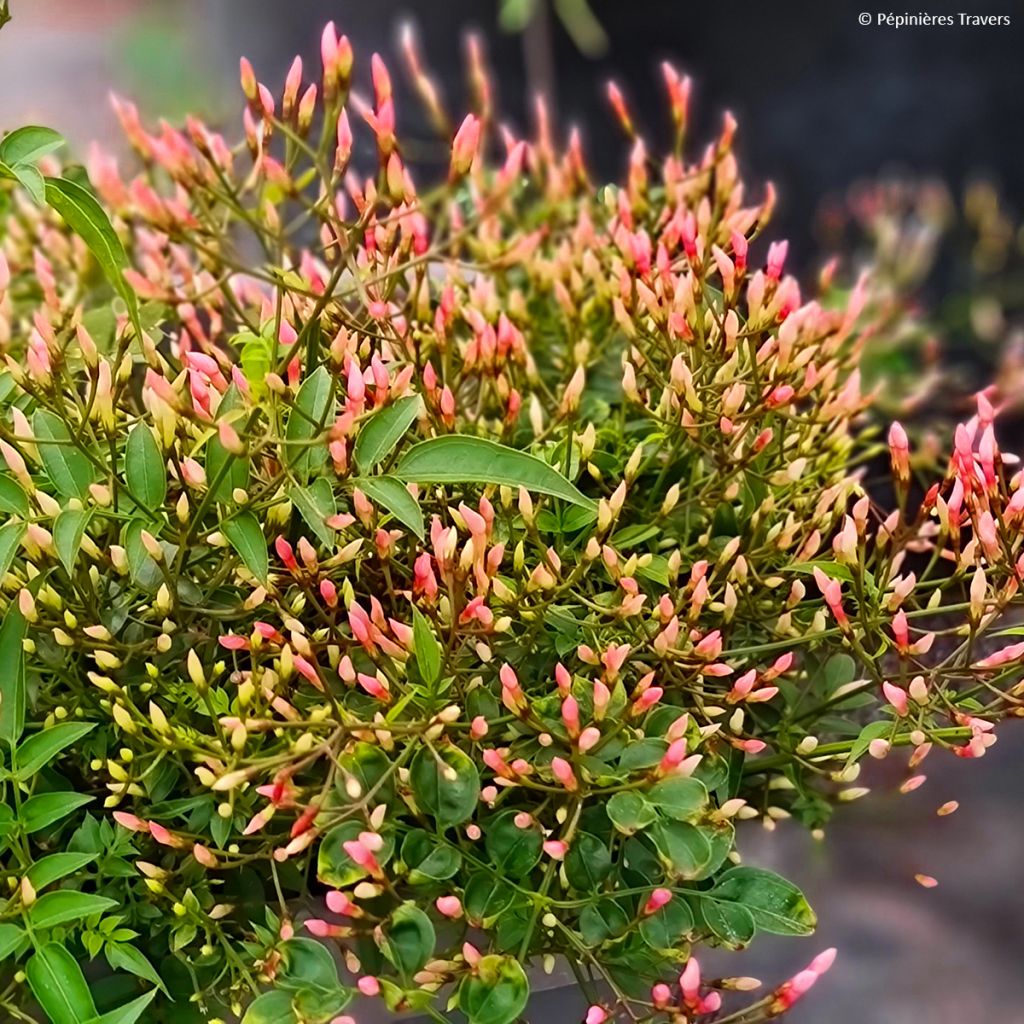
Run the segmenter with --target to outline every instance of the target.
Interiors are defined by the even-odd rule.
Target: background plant
[[[447,180],[420,191],[397,138],[390,75],[379,57],[371,62],[372,101],[352,89],[352,52],[328,25],[315,85],[297,61],[277,96],[242,61],[245,142],[235,148],[198,120],[148,131],[126,101],[116,105],[142,169],[125,181],[112,157],[92,152],[89,173],[111,221],[74,167],[57,167],[52,132],[29,128],[4,139],[2,441],[2,729],[6,750],[2,1005],[17,1019],[63,1021],[168,1020],[341,1021],[353,990],[441,1018],[449,1005],[479,1024],[515,1021],[529,996],[525,966],[564,956],[593,1003],[587,1024],[608,1019],[758,1021],[783,1013],[831,963],[831,950],[769,994],[736,1000],[752,979],[701,980],[698,945],[744,946],[759,932],[809,934],[815,915],[789,881],[738,861],[734,820],[795,818],[820,830],[836,802],[859,798],[860,759],[909,747],[908,791],[925,781],[918,765],[935,747],[976,758],[994,741],[993,723],[1017,711],[1022,644],[990,637],[1018,596],[1024,490],[995,439],[990,401],[959,431],[945,479],[914,482],[907,439],[897,424],[888,438],[898,508],[880,509],[863,490],[862,469],[880,448],[866,422],[857,366],[870,331],[865,281],[841,305],[803,297],[778,242],[753,259],[774,195],[752,204],[736,171],[732,118],[696,160],[685,157],[688,81],[664,68],[676,145],[660,162],[650,158],[617,89],[610,100],[633,147],[622,185],[595,187],[575,135],[559,145],[543,105],[530,140],[497,127],[480,47],[470,44],[471,113],[455,128],[408,39],[407,67],[437,127],[454,135]],[[116,973],[90,988],[81,965],[102,955]]]

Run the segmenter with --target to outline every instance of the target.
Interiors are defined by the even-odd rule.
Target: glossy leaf
[[[606,804],[607,815],[616,829],[627,836],[643,830],[657,820],[656,810],[641,794],[631,791],[614,793]]]
[[[474,972],[465,978],[458,991],[458,1006],[472,1024],[510,1024],[519,1018],[527,1003],[530,991],[528,980],[522,965],[515,959],[509,956],[488,955],[481,958]]]
[[[11,567],[26,529],[26,524],[17,522],[9,522],[0,527],[0,581],[4,578]]]
[[[394,476],[357,477],[353,483],[364,492],[369,499],[381,506],[422,540],[425,535],[425,525],[423,515],[418,503],[409,493],[404,484]]]
[[[612,871],[612,858],[606,842],[596,836],[586,833],[582,833],[573,840],[564,863],[564,868],[567,880],[572,887],[584,893],[596,893]]]
[[[438,681],[441,671],[442,649],[428,620],[417,608],[413,607],[413,646],[417,667],[424,682],[431,686]]]
[[[123,271],[129,265],[126,252],[105,211],[89,190],[69,179],[49,177],[45,180],[46,201],[65,221],[74,232],[84,241],[109,282],[126,303],[134,321],[138,322],[138,303],[134,292],[123,277]]]
[[[740,904],[750,912],[759,930],[779,935],[807,935],[812,933],[816,925],[816,916],[801,891],[789,881],[767,870],[745,866],[739,866],[730,869],[721,876],[712,893],[718,899]]]
[[[22,644],[28,624],[16,605],[9,606],[0,626],[0,693],[0,739],[12,748],[21,735],[24,728],[26,693],[24,655]]]
[[[646,795],[651,804],[666,816],[681,821],[689,820],[698,816],[707,806],[709,799],[708,791],[701,781],[692,777],[677,776],[664,779],[656,783]]]
[[[344,850],[345,842],[357,839],[360,833],[365,831],[365,826],[356,821],[347,821],[332,828],[321,841],[318,853],[317,876],[320,881],[335,888],[344,888],[367,876],[367,872],[353,861]],[[385,831],[381,833],[385,845],[374,855],[381,865],[387,864],[394,852],[394,839],[391,832]]]
[[[327,550],[333,551],[336,539],[334,530],[326,524],[326,520],[335,514],[337,508],[333,490],[327,478],[319,477],[306,486],[294,486],[289,491],[289,498],[304,520]]]
[[[462,435],[445,435],[417,443],[401,457],[393,473],[400,480],[419,483],[468,483],[504,485],[553,496],[590,509],[595,503],[584,495],[567,479],[541,459],[486,439]]]
[[[29,780],[54,757],[60,752],[95,729],[95,723],[81,722],[60,722],[31,736],[19,745],[16,756],[16,777],[23,782]]]
[[[440,749],[435,753],[434,748],[424,745],[417,751],[410,766],[409,779],[417,804],[422,811],[435,819],[439,827],[443,828],[462,823],[471,817],[479,799],[480,784],[478,770],[471,758],[454,746]]]
[[[757,930],[753,916],[747,908],[739,904],[716,900],[712,898],[702,898],[698,904],[701,916],[711,933],[725,945],[734,948],[745,946],[754,938]]]
[[[401,847],[401,859],[407,870],[410,883],[416,885],[446,880],[454,876],[461,866],[462,858],[457,849],[439,842],[435,836],[425,830],[417,829],[408,833]]]
[[[112,1010],[88,1022],[88,1024],[136,1024],[157,994],[155,988],[122,1006]]]
[[[246,511],[233,516],[222,523],[221,529],[227,539],[254,577],[263,584],[267,584],[269,573],[269,559],[266,540],[259,522],[254,513]]]
[[[711,849],[708,840],[696,826],[685,822],[663,821],[652,826],[649,833],[665,865],[674,876],[681,879],[690,879],[698,876],[711,857]]]
[[[30,164],[17,164],[11,165],[3,164],[4,175],[17,181],[28,194],[31,199],[38,207],[45,203],[45,182],[42,174],[36,167]]]
[[[75,959],[61,944],[50,942],[38,949],[26,963],[25,971],[30,988],[52,1024],[85,1024],[97,1015],[90,987]]]
[[[165,464],[159,446],[150,429],[145,424],[139,423],[128,434],[125,451],[125,468],[127,483],[132,495],[150,511],[155,511],[163,505],[167,492],[167,481]]]
[[[0,513],[19,516],[28,518],[29,512],[29,502],[28,497],[23,488],[11,477],[5,474],[0,474]]]
[[[208,484],[216,500],[224,504],[234,504],[233,492],[238,489],[246,490],[249,484],[250,464],[247,458],[233,454],[221,442],[215,434],[208,442],[206,447],[205,468]],[[244,408],[244,400],[237,386],[232,383],[224,394],[217,410],[217,419],[233,426],[239,421],[241,412]]]
[[[14,129],[0,140],[0,160],[12,166],[21,163],[33,163],[64,145],[66,141],[61,134],[46,126],[26,125]]]
[[[35,863],[27,870],[26,875],[34,889],[39,891],[86,866],[96,859],[98,853],[61,852],[48,855]]]
[[[87,527],[92,515],[92,509],[67,508],[61,511],[55,519],[52,533],[54,548],[64,568],[70,576],[73,572],[74,566]]]
[[[298,1024],[298,1018],[292,1007],[292,996],[289,992],[281,991],[271,991],[258,996],[248,1007],[242,1019],[242,1024]]]
[[[51,928],[100,914],[118,905],[116,901],[99,895],[83,893],[70,890],[59,890],[41,895],[28,911],[28,919],[33,929],[39,930]]]
[[[543,840],[539,827],[533,824],[521,829],[515,822],[517,812],[510,809],[500,814],[489,822],[484,829],[485,847],[489,858],[500,874],[515,880],[525,877],[540,860]]]
[[[55,823],[76,809],[93,800],[90,795],[71,792],[54,792],[39,794],[31,797],[22,804],[20,818],[25,831],[30,834],[43,829]]]
[[[417,395],[403,398],[371,415],[360,429],[353,450],[354,460],[360,472],[367,473],[390,454],[422,410],[422,399]]]
[[[32,419],[32,427],[43,466],[54,487],[63,498],[89,499],[89,486],[95,479],[94,467],[83,453],[74,446],[66,425],[60,418],[47,410],[38,409]]]
[[[127,942],[120,943],[108,942],[105,948],[105,955],[112,968],[124,970],[152,983],[167,995],[167,990],[160,976],[148,959],[139,949]]]
[[[425,913],[414,904],[405,903],[396,910],[383,928],[382,952],[403,977],[410,980],[434,955],[436,936],[432,923]]]
[[[653,950],[675,950],[685,935],[692,930],[694,923],[693,914],[688,905],[680,896],[676,895],[666,904],[653,913],[642,918],[639,930],[643,939]]]
[[[5,962],[16,954],[22,947],[27,945],[29,940],[28,933],[18,925],[11,923],[0,923],[0,962]]]
[[[292,404],[285,430],[284,458],[289,467],[301,477],[307,475],[324,463],[326,456],[326,445],[312,443],[322,434],[330,413],[333,401],[333,379],[325,366],[319,366],[301,385]]]

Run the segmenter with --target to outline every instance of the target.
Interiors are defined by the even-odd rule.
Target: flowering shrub
[[[371,102],[351,89],[352,52],[328,25],[320,80],[307,85],[298,60],[277,97],[243,64],[245,144],[235,148],[199,121],[147,131],[128,102],[116,106],[142,171],[125,181],[112,157],[92,152],[89,175],[112,220],[70,167],[61,178],[52,133],[25,128],[0,144],[5,204],[0,331],[9,358],[0,385],[2,623],[0,730],[6,760],[0,838],[8,895],[0,913],[4,1011],[17,1020],[130,1022],[150,1008],[164,1021],[343,1022],[353,990],[440,1019],[455,1006],[474,1024],[511,1024],[528,1001],[527,966],[565,957],[592,1003],[586,1024],[611,1020],[756,1022],[780,1015],[831,965],[832,950],[768,994],[737,997],[754,979],[702,979],[695,952],[702,945],[744,947],[760,932],[806,935],[816,921],[800,891],[776,874],[739,862],[735,819],[825,824],[835,802],[856,799],[861,758],[910,749],[907,791],[933,748],[977,758],[994,740],[993,723],[1017,711],[1022,643],[988,639],[1019,594],[1024,489],[996,442],[988,399],[958,432],[947,476],[919,492],[902,428],[889,434],[897,509],[874,505],[858,469],[874,451],[858,381],[866,283],[839,309],[803,297],[778,242],[755,264],[747,250],[770,216],[773,194],[752,205],[736,172],[732,120],[695,162],[685,157],[688,82],[665,67],[676,146],[659,164],[650,159],[619,93],[611,98],[633,147],[624,185],[594,187],[577,137],[557,148],[543,106],[530,141],[497,128],[479,48],[470,50],[474,110],[455,131],[409,42],[411,76],[440,129],[455,136],[446,181],[419,192],[397,139],[390,73],[373,57]],[[116,973],[91,988],[82,965],[101,958]]]

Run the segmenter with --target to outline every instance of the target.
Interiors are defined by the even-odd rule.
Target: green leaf
[[[553,496],[590,509],[596,505],[555,469],[536,457],[489,440],[463,435],[446,435],[419,442],[402,455],[394,471],[394,476],[403,481],[421,483],[470,483],[506,485]]]
[[[221,529],[248,569],[257,580],[264,584],[268,583],[269,569],[269,559],[267,545],[259,521],[254,513],[245,511],[226,519],[221,525]]]
[[[36,205],[42,205],[45,201],[45,186],[43,176],[36,167],[30,164],[18,164],[10,165],[0,161],[0,176],[18,181]]]
[[[167,995],[169,995],[162,979],[146,956],[136,947],[126,942],[111,942],[106,945],[105,954],[111,967],[115,969],[123,969],[134,975],[150,982]]]
[[[16,751],[16,766],[15,777],[25,783],[61,751],[89,733],[95,728],[95,723],[81,722],[62,722],[36,733],[24,741]]]
[[[607,939],[621,935],[628,929],[630,921],[628,916],[618,902],[609,897],[587,905],[580,914],[579,923],[579,930],[585,941],[591,945],[599,945]]]
[[[63,497],[85,500],[89,498],[88,487],[95,480],[94,468],[85,455],[74,446],[66,425],[58,416],[48,410],[38,409],[32,418],[32,427],[44,469],[59,494]]]
[[[124,1005],[92,1019],[88,1024],[135,1024],[145,1011],[158,993],[153,989]]]
[[[165,464],[159,446],[150,429],[143,423],[139,423],[129,433],[125,450],[125,472],[128,486],[134,497],[144,505],[148,511],[158,511],[166,499],[167,483]]]
[[[249,484],[250,464],[247,458],[233,454],[220,441],[216,434],[206,445],[205,469],[208,482],[215,500],[225,504],[234,504],[233,492],[238,489],[246,490]],[[217,409],[217,420],[228,422],[232,427],[244,408],[244,399],[237,386],[233,382],[224,394]]]
[[[272,353],[273,345],[271,339],[248,332],[243,332],[233,338],[233,344],[240,349],[239,362],[246,380],[249,385],[250,394],[255,401],[260,401],[267,392],[266,375],[271,369]]]
[[[462,823],[471,817],[479,801],[480,784],[478,771],[473,761],[464,752],[453,746],[434,751],[430,746],[422,745],[411,762],[409,780],[418,806],[425,813],[433,817],[441,828]]]
[[[616,829],[627,836],[643,830],[657,820],[656,810],[641,794],[630,791],[614,793],[605,806],[607,814]]]
[[[390,922],[385,926],[382,942],[382,953],[404,978],[409,981],[433,957],[436,940],[434,928],[426,914],[414,904],[406,903],[399,907],[391,916]]]
[[[413,646],[417,667],[424,682],[430,686],[436,683],[440,677],[442,656],[441,647],[428,620],[417,608],[413,606]]]
[[[0,739],[12,748],[21,735],[24,728],[26,693],[23,642],[28,625],[17,606],[9,606],[0,628],[0,727]]]
[[[394,476],[383,475],[374,477],[363,477],[355,478],[354,483],[370,499],[380,505],[414,533],[421,541],[425,535],[425,525],[423,515],[418,503],[409,493],[404,484]]]
[[[355,462],[360,472],[366,473],[388,456],[421,412],[422,404],[420,396],[415,395],[399,399],[393,404],[373,413],[361,428],[355,443],[353,454]]]
[[[862,728],[852,745],[847,760],[847,764],[851,765],[859,761],[869,747],[873,740],[883,738],[889,734],[892,728],[892,722],[881,720],[869,723]]]
[[[39,891],[59,880],[81,869],[96,859],[98,853],[87,853],[62,852],[52,854],[41,859],[31,866],[26,873],[27,878],[35,890]]]
[[[294,486],[289,490],[289,498],[304,520],[328,551],[333,551],[336,543],[335,532],[325,521],[336,513],[336,504],[333,489],[329,481],[323,477],[317,477],[308,487]]]
[[[663,821],[652,826],[649,833],[665,865],[677,878],[690,879],[697,877],[710,859],[712,852],[708,840],[698,828],[690,823],[674,821]]]
[[[9,522],[0,527],[0,582],[5,577],[10,568],[17,553],[22,538],[26,529],[26,524],[17,522]]]
[[[812,933],[816,925],[816,916],[801,891],[789,881],[767,870],[745,866],[730,868],[721,876],[712,893],[715,898],[740,904],[750,912],[759,930],[779,935],[807,935]]]
[[[509,808],[490,821],[484,829],[486,850],[492,864],[497,867],[498,873],[514,880],[524,878],[540,860],[543,842],[541,831],[535,823],[520,829],[515,822],[518,812]]]
[[[21,163],[33,163],[64,145],[66,140],[55,130],[43,126],[25,125],[11,131],[0,142],[0,160],[12,166]]]
[[[110,283],[126,303],[134,323],[139,327],[139,313],[136,295],[122,275],[128,265],[128,259],[124,248],[107,215],[95,197],[84,187],[68,178],[45,178],[45,197],[47,202],[85,243]]]
[[[597,892],[612,870],[611,854],[605,841],[591,834],[582,833],[573,840],[564,863],[565,875],[570,885],[581,892],[590,893]]]
[[[324,463],[326,452],[323,444],[310,444],[322,434],[333,404],[333,379],[325,366],[319,366],[301,385],[292,404],[285,430],[284,461],[298,476],[306,476]]]
[[[474,972],[466,976],[458,990],[458,1006],[472,1024],[510,1024],[519,1018],[527,1003],[530,991],[529,984],[523,967],[517,960],[509,956],[488,955],[481,958]]]
[[[300,989],[311,986],[323,989],[329,989],[338,985],[338,971],[336,962],[327,947],[314,939],[303,937],[289,939],[281,948],[284,958],[284,971],[277,981],[281,988]]]
[[[689,777],[678,776],[664,779],[655,784],[646,795],[649,801],[666,816],[681,821],[691,820],[701,814],[708,804],[709,796],[707,789],[700,780]]]
[[[516,893],[508,884],[496,878],[488,871],[479,871],[468,878],[464,890],[464,905],[468,919],[475,928],[493,920],[510,906],[516,900]]]
[[[27,944],[29,940],[28,934],[19,926],[12,923],[1,923],[0,928],[0,962],[6,962],[18,952],[22,946]]]
[[[457,849],[440,843],[436,836],[424,830],[416,829],[407,834],[401,848],[401,860],[407,867],[410,884],[417,885],[446,880],[454,876],[460,868],[462,861],[461,855]]]
[[[298,1020],[292,1006],[292,994],[282,991],[271,991],[263,994],[256,998],[248,1007],[242,1020],[242,1024],[297,1024]]]
[[[693,914],[688,904],[676,894],[670,901],[652,914],[645,916],[641,921],[639,928],[642,938],[654,950],[674,950],[682,939],[694,926]]]
[[[48,827],[78,808],[95,799],[90,795],[71,792],[52,792],[32,796],[21,807],[20,820],[26,833],[30,834]]]
[[[52,1024],[84,1024],[97,1015],[89,985],[74,957],[58,943],[50,942],[39,948],[27,962],[25,970],[30,988]]]
[[[92,515],[92,509],[81,509],[69,508],[61,511],[54,520],[53,533],[54,548],[67,573],[71,575],[87,526]]]
[[[28,496],[18,482],[5,474],[0,474],[0,512],[27,518],[29,514],[29,505]]]
[[[737,948],[747,945],[754,937],[757,930],[752,913],[740,904],[718,901],[712,898],[704,898],[704,894],[696,894],[701,896],[699,907],[701,916],[711,933],[727,946]]]
[[[47,929],[102,913],[118,905],[116,900],[93,894],[89,894],[68,890],[58,890],[40,896],[28,911],[28,919],[33,929]]]

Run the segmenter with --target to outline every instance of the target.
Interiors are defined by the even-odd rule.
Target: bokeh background
[[[727,4],[659,0],[460,0],[10,0],[13,20],[0,35],[0,127],[40,122],[61,130],[82,153],[92,138],[119,145],[106,94],[111,88],[135,98],[145,115],[176,119],[192,108],[224,121],[238,113],[237,58],[244,52],[276,90],[295,52],[315,63],[320,26],[331,17],[353,40],[358,55],[395,53],[399,25],[415,23],[431,68],[454,109],[464,94],[461,54],[466,29],[481,31],[497,78],[500,107],[510,123],[528,125],[531,95],[541,90],[553,99],[561,125],[579,124],[597,177],[618,174],[627,155],[604,100],[604,82],[612,75],[622,84],[641,127],[653,141],[664,128],[656,63],[667,57],[694,77],[693,135],[709,137],[727,108],[740,120],[739,150],[750,182],[775,181],[781,196],[774,236],[790,238],[794,263],[810,276],[833,249],[840,250],[848,274],[865,258],[882,256],[895,294],[923,319],[920,339],[884,355],[878,375],[894,408],[926,378],[936,384],[912,411],[941,433],[964,408],[970,390],[998,372],[1010,399],[1023,404],[1024,236],[1019,225],[1024,193],[1024,7],[1002,0],[928,1],[929,13],[1009,14],[1010,27],[861,27],[857,17],[871,0],[732,0]],[[805,887],[821,919],[814,940],[757,940],[750,952],[718,959],[723,969],[778,981],[827,945],[839,946],[841,960],[792,1018],[795,1024],[1024,1024],[1024,898],[1019,880],[1024,843],[1024,729],[1009,727],[992,753],[976,764],[937,756],[925,763],[929,783],[910,796],[898,796],[899,765],[869,772],[874,794],[840,814],[824,845],[785,823],[771,834],[752,827],[743,843],[748,859],[779,869]],[[572,994],[560,994],[552,1020],[576,1020]],[[958,814],[939,820],[934,810],[947,799],[961,802]],[[924,891],[912,879],[918,871],[937,877],[939,888]],[[399,117],[417,115],[400,97]],[[1020,418],[1008,428],[1020,438]]]

